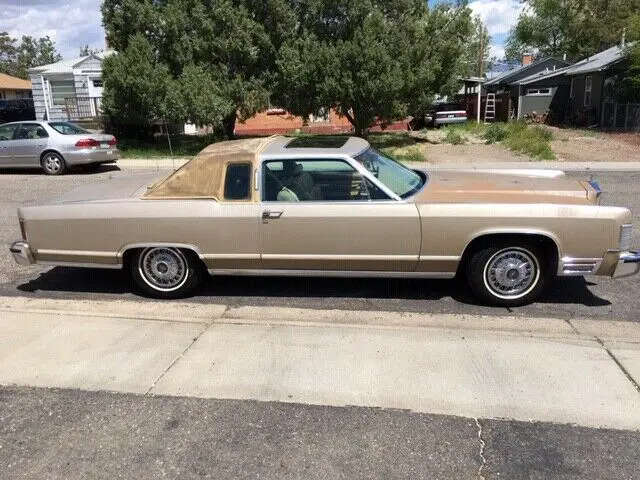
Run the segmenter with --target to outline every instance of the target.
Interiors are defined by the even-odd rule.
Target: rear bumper
[[[634,251],[621,252],[619,258],[617,266],[615,271],[613,275],[614,278],[622,278],[630,276],[637,274],[640,270],[640,250],[632,250]]]
[[[114,163],[119,159],[120,153],[117,148],[107,150],[99,149],[85,149],[63,153],[64,158],[69,165],[79,165],[97,163]]]
[[[464,117],[455,117],[453,118],[437,118],[434,120],[434,124],[437,125],[444,125],[455,124],[466,123],[468,118]]]
[[[18,264],[23,265],[30,265],[35,263],[32,253],[27,242],[23,241],[19,241],[12,244],[9,251],[13,254],[14,259]]]

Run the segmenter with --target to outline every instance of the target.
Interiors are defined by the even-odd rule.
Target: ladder
[[[495,93],[488,93],[487,96],[485,108],[484,122],[487,123],[490,121],[495,121],[496,107],[496,100]]]

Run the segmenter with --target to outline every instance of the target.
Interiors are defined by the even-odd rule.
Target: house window
[[[570,96],[569,94],[570,99],[573,99],[574,97],[574,78],[571,78],[570,89]]]
[[[103,88],[103,80],[101,79],[93,79],[91,80],[94,88]]]
[[[592,91],[592,76],[587,76],[585,79],[585,89],[584,102],[584,106],[587,107],[591,105]]]
[[[50,96],[51,104],[57,106],[65,106],[65,98],[75,98],[76,94],[75,88],[75,84],[73,80],[49,80]]]
[[[527,95],[530,96],[539,96],[550,95],[551,93],[551,89],[549,88],[537,88],[533,89],[528,89],[527,91]]]

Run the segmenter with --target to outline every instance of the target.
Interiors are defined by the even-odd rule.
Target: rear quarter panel
[[[257,204],[243,203],[219,203],[212,200],[175,200],[167,201],[130,199],[117,202],[100,202],[29,207],[19,208],[19,217],[25,221],[29,244],[37,261],[55,263],[84,263],[118,266],[122,261],[122,252],[130,245],[161,244],[178,244],[192,246],[206,263],[217,256],[226,257],[226,261],[240,263],[241,267],[234,265],[225,268],[244,268],[246,263],[259,258],[259,217]]]

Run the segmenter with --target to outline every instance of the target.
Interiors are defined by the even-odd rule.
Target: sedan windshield
[[[359,162],[377,178],[382,183],[397,195],[402,198],[406,198],[414,194],[420,190],[425,183],[425,179],[421,175],[393,160],[389,158],[372,148],[370,148],[354,158]]]
[[[86,134],[90,132],[74,124],[66,122],[49,122],[49,126],[56,130],[58,132],[64,135]]]

